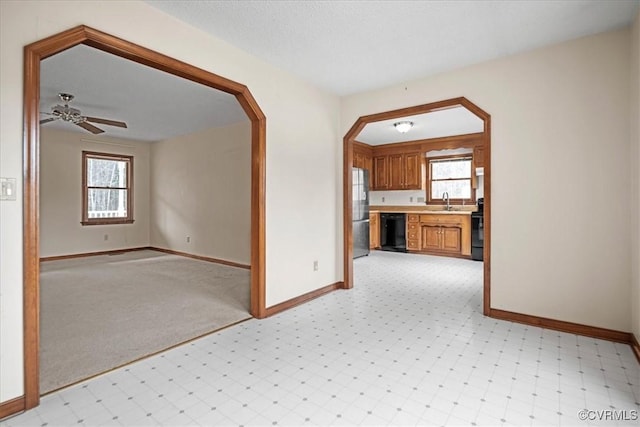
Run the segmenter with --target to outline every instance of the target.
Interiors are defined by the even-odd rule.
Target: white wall
[[[632,224],[632,295],[632,331],[640,341],[640,11],[636,16],[632,31],[631,58],[631,107],[630,111],[631,123],[631,149],[632,153],[630,157],[632,176],[631,218]]]
[[[0,174],[20,179],[22,175],[22,100],[23,46],[82,23],[247,85],[267,117],[266,206],[266,302],[270,306],[342,279],[342,268],[335,251],[341,234],[337,212],[341,210],[339,194],[341,171],[340,165],[341,137],[339,130],[340,100],[222,41],[210,36],[163,13],[140,1],[67,1],[55,2],[33,1],[11,2],[1,1],[0,6]],[[23,394],[22,337],[22,185],[18,185],[18,201],[0,203],[0,257],[0,401],[6,401]],[[313,272],[313,260],[319,260],[319,272]]]
[[[76,132],[65,131],[43,127],[41,131],[40,174],[40,248],[42,257],[75,254],[149,246],[149,143],[117,139]],[[134,156],[133,203],[135,223],[120,225],[102,225],[84,226],[80,223],[82,219],[82,150]],[[106,234],[109,240],[103,239]]]
[[[626,29],[593,36],[378,90],[346,97],[342,101],[342,129],[344,134],[360,116],[461,96],[465,97],[492,115],[492,250],[491,303],[494,308],[625,331],[631,331],[630,280],[631,274],[629,127],[629,69],[630,30]]]
[[[235,125],[209,129],[204,131],[153,143],[151,151],[151,246],[164,248],[246,264],[250,264],[251,230],[251,193],[251,129],[249,120]]]

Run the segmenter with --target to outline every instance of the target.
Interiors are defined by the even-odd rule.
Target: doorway
[[[265,177],[266,118],[247,87],[241,84],[86,26],[80,26],[39,41],[25,47],[24,89],[24,216],[23,220],[24,296],[24,350],[25,406],[27,410],[38,405],[40,396],[39,389],[39,316],[40,312],[39,221],[39,101],[40,61],[48,57],[79,44],[84,44],[103,51],[233,95],[238,101],[251,122],[251,294],[250,313],[257,318],[265,317]]]
[[[483,250],[484,264],[484,270],[482,300],[483,314],[490,315],[490,279],[491,217],[491,166],[490,162],[491,144],[491,118],[489,114],[464,97],[450,99],[416,106],[359,117],[343,139],[343,254],[344,276],[344,288],[349,289],[353,287],[353,234],[352,221],[353,217],[352,206],[352,168],[354,164],[354,143],[357,137],[367,124],[437,111],[457,107],[464,107],[483,121],[483,132],[484,194],[484,246]]]

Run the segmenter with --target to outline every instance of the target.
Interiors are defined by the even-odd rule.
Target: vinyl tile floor
[[[337,291],[262,321],[253,319],[44,397],[37,408],[1,422],[3,426],[152,426],[383,425],[519,425],[544,426],[639,425],[640,397],[640,367],[629,346],[484,317],[481,312],[482,263],[470,260],[381,252],[354,261],[355,287],[348,291]]]

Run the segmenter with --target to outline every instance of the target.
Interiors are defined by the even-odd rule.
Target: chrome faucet
[[[450,205],[450,201],[448,192],[444,192],[442,196],[442,200],[445,201],[446,201],[446,210],[449,211],[450,211],[451,207]]]

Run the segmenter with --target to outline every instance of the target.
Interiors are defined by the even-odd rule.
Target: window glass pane
[[[450,199],[471,199],[471,179],[463,179],[465,180],[445,181],[432,181],[432,199],[437,199],[441,198],[444,192],[448,192]]]
[[[127,218],[127,190],[92,189],[88,189],[87,201],[88,209],[88,218]]]
[[[127,187],[127,162],[123,161],[110,160],[91,158],[87,158],[87,183],[89,187]]]
[[[471,178],[471,159],[461,159],[463,160],[447,161],[431,161],[431,167],[432,179],[444,179],[467,178]]]

